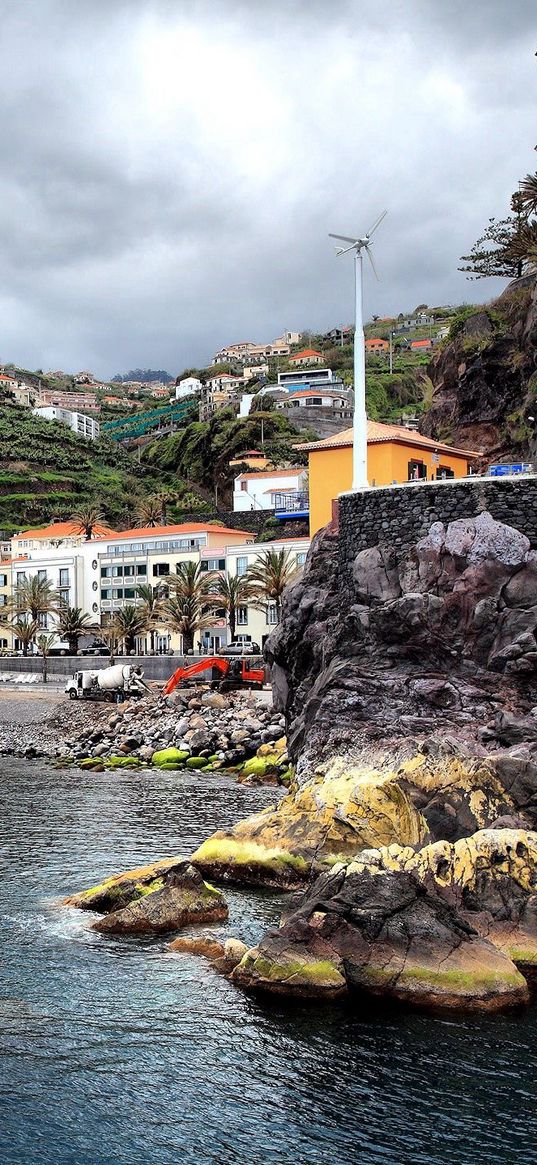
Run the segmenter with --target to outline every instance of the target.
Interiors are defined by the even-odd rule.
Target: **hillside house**
[[[75,434],[89,440],[95,440],[99,437],[100,429],[99,423],[95,418],[83,413],[58,406],[48,405],[41,407],[37,407],[32,410],[33,414],[45,420],[56,422],[67,425]]]
[[[306,479],[306,470],[304,466],[285,469],[268,469],[264,471],[248,471],[241,474],[234,480],[233,511],[271,510],[275,508],[276,495],[304,494]]]
[[[289,357],[289,363],[296,368],[306,367],[316,365],[321,365],[323,362],[323,356],[318,351],[308,347]]]
[[[202,381],[198,377],[191,376],[183,379],[176,384],[175,389],[175,397],[177,400],[185,397],[198,395],[202,391],[203,385]]]
[[[374,353],[381,352],[389,352],[389,342],[383,338],[377,337],[372,337],[365,340],[365,346],[366,352]]]
[[[415,341],[411,341],[410,346],[411,351],[417,351],[417,352],[430,350],[434,345],[434,341],[430,338],[423,338]]]
[[[479,453],[448,446],[402,426],[367,421],[367,470],[370,487],[466,476]],[[319,441],[297,445],[297,449],[309,453],[309,489],[310,531],[312,535],[331,520],[334,500],[341,494],[352,489],[353,428]]]

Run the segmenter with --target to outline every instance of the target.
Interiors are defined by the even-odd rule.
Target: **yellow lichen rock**
[[[348,875],[366,870],[371,872],[398,871],[415,874],[425,885],[438,887],[479,934],[490,941],[516,964],[532,982],[537,978],[537,832],[520,829],[486,829],[453,843],[441,841],[425,846],[417,852],[407,847],[394,845],[363,853],[345,868]]]
[[[202,871],[216,878],[277,886],[290,886],[305,880],[311,872],[318,872],[341,860],[348,860],[365,848],[384,846],[394,842],[407,846],[419,846],[427,840],[427,828],[423,819],[399,784],[393,772],[354,767],[340,759],[334,759],[322,774],[317,774],[285,797],[276,808],[269,808],[244,820],[230,830],[217,832],[200,846],[191,859]]]

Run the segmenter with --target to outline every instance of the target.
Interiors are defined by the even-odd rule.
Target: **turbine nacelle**
[[[375,276],[378,280],[379,278],[372,256],[370,245],[369,246],[371,237],[388,212],[384,210],[364,237],[352,237],[329,233],[329,237],[349,245],[343,247],[337,246],[335,249],[338,257],[351,251],[355,251],[356,255],[360,255],[364,249],[367,253]]]

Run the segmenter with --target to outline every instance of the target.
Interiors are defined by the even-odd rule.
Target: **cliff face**
[[[529,421],[537,395],[537,275],[531,275],[512,282],[501,296],[488,307],[474,312],[461,322],[456,336],[441,350],[428,369],[433,385],[432,403],[423,424],[423,431],[428,435],[476,450],[483,450],[486,463],[501,459],[532,460],[537,458],[536,426]]]
[[[337,536],[328,529],[318,535],[301,580],[287,592],[282,621],[266,645],[278,698],[287,713],[290,753],[306,767],[338,752],[373,761],[380,750],[410,749],[432,734],[450,735],[466,742],[473,752],[524,741],[537,742],[537,719],[532,712],[537,703],[537,555],[524,534],[484,513],[475,518],[433,523],[428,534],[399,556],[385,544],[358,552],[352,570],[352,594],[341,592]]]

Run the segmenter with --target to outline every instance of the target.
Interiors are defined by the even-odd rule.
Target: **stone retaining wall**
[[[201,657],[197,655],[187,657],[175,655],[171,656],[122,656],[115,657],[114,662],[140,666],[148,680],[167,680],[179,666],[196,662]],[[109,666],[111,661],[108,657],[84,656],[55,656],[47,658],[47,671],[50,677],[69,677],[77,670],[99,670]],[[0,657],[0,673],[42,673],[43,667],[42,658],[37,656]]]
[[[474,517],[486,510],[497,520],[522,530],[531,542],[532,547],[537,548],[537,475],[520,477],[500,478],[475,478],[418,483],[372,489],[342,495],[339,500],[339,523],[340,565],[344,590],[355,556],[359,551],[381,544],[392,547],[397,554],[404,553],[412,543],[426,534],[432,523],[438,521],[445,525],[456,519]]]

